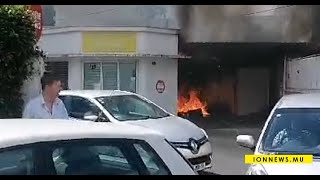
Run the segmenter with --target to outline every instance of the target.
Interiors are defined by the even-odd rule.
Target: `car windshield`
[[[299,108],[295,109],[289,108],[291,109],[280,109],[276,110],[266,130],[266,132],[262,140],[261,150],[269,152],[279,153],[294,154],[307,154],[320,155],[320,109],[311,108]]]
[[[115,118],[120,121],[144,120],[149,119],[156,119],[165,117],[169,116],[169,114],[165,112],[155,105],[135,95],[123,95],[119,96],[108,96],[100,97],[96,98],[97,101],[104,106],[105,109]]]

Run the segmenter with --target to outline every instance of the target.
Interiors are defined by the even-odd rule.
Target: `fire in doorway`
[[[232,115],[235,111],[235,100],[236,98],[234,88],[234,79],[231,77],[224,77],[222,82],[218,82],[213,79],[204,81],[200,81],[204,84],[199,84],[187,82],[182,82],[179,87],[178,96],[178,115],[185,118],[190,119],[213,119],[213,116],[218,117],[226,117]]]
[[[208,112],[207,107],[207,103],[199,98],[199,91],[194,89],[192,89],[188,91],[186,96],[183,96],[183,93],[179,93],[178,102],[178,112],[179,116],[187,116],[190,112],[197,111],[201,112],[202,116],[205,117],[209,116],[210,115]]]

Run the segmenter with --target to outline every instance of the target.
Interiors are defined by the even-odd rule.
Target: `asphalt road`
[[[252,151],[246,148],[240,147],[236,144],[236,136],[240,134],[248,134],[253,135],[256,140],[258,137],[260,132],[260,128],[231,128],[226,128],[222,129],[213,129],[207,130],[208,135],[213,147],[213,168],[209,172],[220,175],[244,175],[247,169],[247,165],[244,162],[244,154],[252,154]]]

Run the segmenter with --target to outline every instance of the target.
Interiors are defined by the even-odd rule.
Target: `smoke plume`
[[[273,11],[259,13],[258,5],[184,5],[177,7],[177,17],[183,38],[188,42],[306,42],[310,41],[312,30],[312,22],[310,6],[275,6]]]

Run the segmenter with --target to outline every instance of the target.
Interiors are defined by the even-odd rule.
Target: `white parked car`
[[[169,113],[149,100],[142,96],[134,93],[115,90],[68,90],[60,92],[60,98],[64,103],[68,111],[70,117],[80,119],[103,122],[122,123],[127,123],[149,128],[157,131],[163,134],[189,161],[193,166],[196,171],[201,171],[212,167],[212,148],[205,131],[188,120],[179,117]]]
[[[250,175],[320,175],[320,94],[297,94],[293,95],[289,95],[282,97],[275,106],[267,120],[256,145],[253,136],[247,135],[239,135],[237,138],[237,143],[242,146],[247,147],[254,150],[254,154],[260,155],[269,154],[283,154],[288,155],[293,154],[308,155],[312,154],[314,159],[312,164],[258,164],[250,165],[247,174]]]
[[[34,119],[1,119],[0,124],[0,175],[197,175],[188,161],[159,133],[145,128],[122,124],[105,124],[74,120]]]

